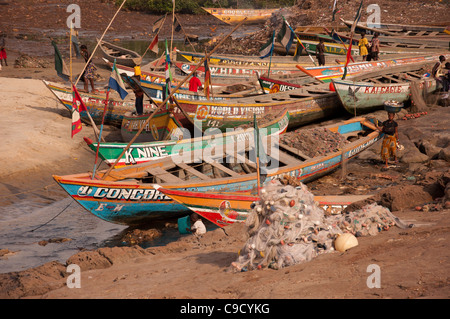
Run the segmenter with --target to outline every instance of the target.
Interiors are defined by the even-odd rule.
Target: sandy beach
[[[308,188],[316,195],[373,194],[373,200],[390,209],[393,214],[414,227],[406,229],[395,227],[372,236],[358,238],[359,245],[343,253],[337,252],[321,255],[308,262],[277,270],[267,269],[244,272],[234,272],[231,266],[247,238],[245,224],[235,224],[224,231],[207,225],[210,230],[200,240],[190,235],[178,236],[165,245],[145,248],[138,245],[106,245],[93,249],[79,247],[79,251],[64,261],[53,260],[38,266],[6,272],[0,271],[0,299],[230,299],[401,299],[430,298],[449,299],[450,292],[450,172],[450,108],[434,105],[427,108],[428,113],[409,120],[401,119],[408,112],[404,110],[398,117],[400,139],[405,148],[400,154],[400,163],[385,171],[379,158],[380,142],[347,163],[344,173],[340,168],[330,175],[308,184]],[[0,71],[0,132],[2,136],[0,147],[3,163],[0,167],[0,207],[5,208],[30,200],[31,196],[45,198],[49,204],[68,199],[68,195],[54,182],[52,176],[92,171],[95,155],[83,140],[83,136],[95,140],[92,127],[83,123],[82,132],[71,138],[71,115],[46,87],[42,80],[61,82],[55,73],[52,51],[48,51],[48,42],[42,45],[42,54],[32,55],[47,63],[47,67],[14,68],[14,62],[23,52],[36,53],[33,44],[25,39],[11,36],[8,40],[9,65]],[[81,267],[81,288],[71,288],[66,284],[70,274],[67,267],[73,263]],[[381,288],[371,288],[366,284],[369,276],[368,266],[377,264],[381,270]],[[0,258],[2,263],[14,262],[22,257],[21,252],[0,246]],[[176,232],[176,221],[169,220],[148,229],[142,230],[142,234],[159,233],[169,229]],[[114,141],[121,135],[118,128],[105,125],[104,136],[107,141]],[[97,55],[94,61],[98,66],[101,78],[106,81],[110,71]],[[386,120],[386,112],[379,111],[367,115]],[[74,74],[78,74],[82,67],[81,59],[74,62]],[[68,245],[68,241],[60,240],[48,245]],[[40,248],[38,238],[30,247]],[[83,215],[81,207],[72,218]],[[119,229],[116,234],[127,234],[127,230]],[[64,224],[64,215],[60,215],[58,223]],[[0,226],[7,222],[0,217]],[[49,236],[39,239],[49,241]],[[11,231],[2,227],[1,232]]]

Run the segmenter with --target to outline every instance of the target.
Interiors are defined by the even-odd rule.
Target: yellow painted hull
[[[201,8],[223,22],[230,24],[237,24],[246,18],[247,18],[246,24],[265,22],[273,13],[279,9],[247,9],[209,8]]]

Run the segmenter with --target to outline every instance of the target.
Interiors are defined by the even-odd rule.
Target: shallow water
[[[64,263],[70,256],[78,252],[80,248],[93,249],[103,246],[105,241],[124,230],[126,226],[117,225],[98,219],[85,210],[72,199],[68,197],[45,206],[40,203],[26,200],[1,208],[2,213],[0,217],[0,247],[17,253],[0,258],[0,273],[24,270],[31,267],[35,267],[54,260]],[[67,238],[71,240],[60,243],[49,243],[43,247],[37,242],[56,238]]]

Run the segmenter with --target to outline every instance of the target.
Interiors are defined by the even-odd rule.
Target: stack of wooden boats
[[[199,149],[185,152],[180,149],[177,154],[139,164],[98,172],[95,177],[88,173],[60,176],[54,176],[55,181],[75,200],[87,210],[98,217],[111,222],[129,225],[142,224],[156,218],[173,217],[187,214],[188,208],[159,191],[160,186],[164,189],[194,191],[198,194],[212,192],[226,193],[231,192],[252,192],[256,194],[258,187],[258,163],[254,140],[250,137],[236,138],[233,143],[220,144],[216,147],[199,152]],[[280,142],[276,135],[270,135],[262,141],[268,161],[260,170],[260,182],[264,184],[272,180],[287,176],[302,182],[308,182],[333,171],[345,160],[350,159],[380,139],[380,134],[371,122],[364,118],[355,118],[338,124],[322,127],[342,137],[346,142],[342,148],[315,158],[311,158],[295,149]],[[198,200],[203,201],[199,195]]]
[[[287,177],[297,182],[308,182],[333,171],[344,161],[352,158],[379,140],[382,136],[371,121],[361,116],[320,128],[333,132],[345,141],[338,149],[313,157],[278,139],[284,132],[334,116],[345,109],[352,115],[358,115],[382,107],[386,100],[408,101],[410,92],[409,86],[414,82],[426,92],[435,90],[435,83],[424,75],[439,58],[440,52],[369,62],[350,63],[346,71],[343,64],[322,66],[299,65],[290,57],[273,57],[269,74],[267,61],[254,57],[216,55],[211,57],[209,66],[214,87],[208,99],[203,92],[191,93],[184,84],[173,95],[170,103],[153,115],[155,108],[164,98],[165,74],[154,65],[143,66],[139,86],[146,94],[145,113],[141,116],[131,115],[135,109],[133,93],[123,101],[112,95],[108,101],[105,123],[121,126],[124,141],[136,140],[134,144],[121,142],[99,143],[86,139],[87,144],[111,167],[107,170],[66,176],[54,176],[55,181],[75,200],[93,214],[107,221],[128,225],[138,225],[155,219],[179,216],[195,211],[220,226],[244,220],[261,186],[273,180]],[[90,114],[97,123],[101,121],[106,101],[104,91],[93,94],[80,92]],[[174,76],[172,86],[178,86],[204,55],[185,52],[177,52],[189,62],[173,62],[180,75]],[[47,86],[68,109],[72,111],[72,91],[46,81]],[[128,66],[115,61],[119,70],[129,83],[135,72],[129,56]],[[270,159],[267,163],[260,161],[256,153],[255,140],[263,140],[265,154]],[[317,198],[320,203],[349,203],[355,199]],[[383,33],[383,37],[405,38],[414,36]],[[304,41],[309,53],[315,51],[312,40]],[[135,135],[144,125],[143,138],[140,142]],[[329,35],[329,44],[341,46],[345,51],[345,45],[330,42],[334,39]],[[259,129],[257,135],[253,127],[256,119]],[[198,70],[201,79],[205,71],[202,66]],[[205,132],[204,136],[195,137],[194,132]],[[340,80],[345,71],[347,80]],[[391,47],[392,42],[386,42],[385,47]],[[81,117],[86,118],[86,112],[81,112]],[[411,48],[421,50],[426,47]]]

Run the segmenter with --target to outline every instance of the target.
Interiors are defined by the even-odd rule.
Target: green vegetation
[[[237,8],[235,7],[244,8],[253,8],[257,9],[264,8],[276,8],[290,6],[294,5],[296,0],[175,0],[175,13],[196,14],[201,14],[205,13],[200,7],[208,7]],[[171,0],[128,0],[123,7],[129,10],[146,12],[154,14],[158,14],[171,13],[173,4]],[[123,0],[114,0],[117,7],[121,4]]]

